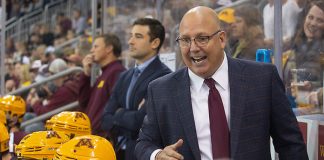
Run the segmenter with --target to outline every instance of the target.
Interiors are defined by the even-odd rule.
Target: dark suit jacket
[[[134,68],[122,73],[121,74],[113,90],[113,92],[108,102],[105,107],[104,112],[102,123],[102,129],[108,131],[112,133],[116,133],[116,136],[123,136],[127,137],[128,141],[126,145],[129,144],[126,148],[132,152],[131,155],[132,155],[131,159],[134,159],[134,155],[133,153],[135,145],[135,142],[138,137],[138,133],[143,121],[146,111],[145,106],[139,109],[139,105],[141,101],[147,97],[147,88],[149,83],[153,80],[157,78],[165,75],[172,72],[169,68],[161,62],[158,57],[148,65],[137,80],[131,93],[129,103],[130,108],[126,110],[126,98],[127,92],[134,70]]]
[[[306,149],[295,117],[286,98],[283,84],[274,65],[242,60],[228,58],[230,93],[230,137],[231,159],[238,160],[270,160],[270,135],[273,139],[274,145],[276,150],[279,154],[281,160],[300,160],[308,159]],[[137,159],[144,160],[148,160],[152,152],[157,149],[161,149],[176,142],[180,138],[184,140],[184,144],[180,148],[178,152],[183,155],[185,160],[201,160],[191,103],[190,84],[190,80],[188,74],[188,69],[185,68],[156,80],[149,85],[148,91],[147,112],[136,146],[135,152]]]

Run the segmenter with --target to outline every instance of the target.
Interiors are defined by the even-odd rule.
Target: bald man
[[[286,98],[283,84],[277,72],[276,67],[270,64],[260,63],[229,58],[224,51],[226,39],[226,33],[220,29],[218,17],[212,9],[199,6],[188,11],[181,20],[179,28],[179,35],[177,39],[181,52],[183,60],[187,67],[153,81],[148,87],[147,114],[137,142],[135,153],[139,160],[179,160],[183,159],[188,160],[232,159],[237,160],[270,160],[270,137],[272,137],[276,151],[279,153],[280,160],[285,159],[301,160],[308,159],[305,145],[295,117]]]

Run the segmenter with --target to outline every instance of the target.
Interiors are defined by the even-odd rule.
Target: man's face
[[[323,35],[324,29],[324,11],[319,8],[320,7],[314,6],[313,5],[309,11],[306,17],[304,25],[304,31],[306,35],[309,40],[315,39],[319,39]]]
[[[106,60],[107,57],[108,59],[109,46],[106,46],[105,41],[104,43],[104,38],[100,37],[98,38],[96,38],[94,42],[91,50],[89,51],[93,54],[94,60],[94,61],[100,64],[100,62],[102,62]]]
[[[222,63],[224,57],[225,37],[225,32],[221,31],[213,36],[209,38],[209,42],[202,46],[197,45],[193,39],[202,36],[209,36],[215,33],[220,30],[219,25],[213,20],[209,20],[214,17],[209,15],[195,14],[187,14],[182,20],[180,24],[179,30],[179,34],[180,34],[179,38],[191,38],[191,45],[185,48],[181,47],[180,48],[183,60],[187,67],[197,75],[203,78],[207,78],[213,75]]]
[[[149,28],[148,26],[140,25],[134,25],[131,31],[129,40],[128,41],[130,53],[130,56],[136,60],[140,63],[142,63],[144,62],[155,54],[156,51],[153,49],[157,48],[153,41],[151,43],[149,33]]]

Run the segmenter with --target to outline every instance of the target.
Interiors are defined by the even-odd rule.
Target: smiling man
[[[226,33],[220,29],[217,14],[211,8],[198,6],[188,11],[182,19],[179,28],[179,35],[177,39],[181,52],[183,60],[187,67],[153,81],[148,88],[148,97],[146,105],[147,114],[136,145],[135,152],[137,159],[146,160],[171,160],[206,160],[219,159],[224,160],[233,159],[237,160],[258,159],[267,160],[271,159],[270,152],[270,136],[273,140],[275,148],[279,155],[280,159],[296,159],[301,160],[308,159],[305,145],[293,113],[284,92],[284,87],[277,72],[276,67],[270,64],[260,63],[235,59],[226,56],[224,51],[226,39]]]

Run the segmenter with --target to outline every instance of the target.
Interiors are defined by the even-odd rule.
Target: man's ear
[[[226,42],[226,34],[223,30],[219,35],[219,37],[221,44],[222,48],[225,48]]]
[[[226,33],[223,31],[222,31],[219,36],[219,38],[223,44],[224,43],[226,42]]]
[[[161,42],[159,38],[155,38],[151,43],[151,48],[156,49],[157,49]]]
[[[113,46],[111,45],[109,45],[105,47],[106,54],[107,53],[108,53],[112,52],[113,48]]]

